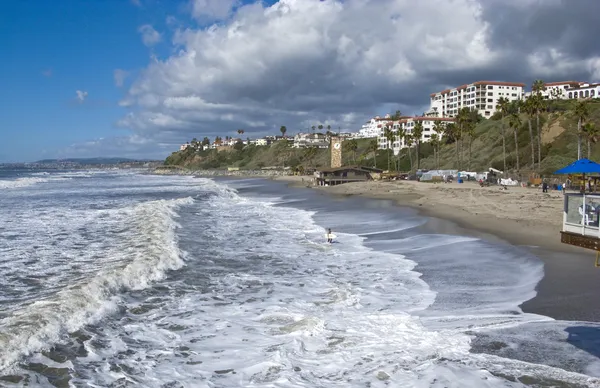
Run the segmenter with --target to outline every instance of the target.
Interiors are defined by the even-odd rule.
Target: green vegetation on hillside
[[[456,119],[456,123],[445,126],[437,126],[430,142],[420,144],[415,141],[422,129],[418,127],[411,133],[400,133],[406,143],[412,146],[402,149],[398,156],[387,150],[376,150],[377,144],[375,139],[348,140],[343,143],[343,161],[345,165],[359,164],[373,166],[386,170],[413,171],[419,168],[465,169],[480,171],[493,167],[513,173],[525,174],[534,172],[547,175],[578,158],[578,138],[581,142],[581,157],[589,157],[594,160],[600,160],[600,147],[595,147],[600,135],[600,100],[544,100],[535,95],[522,104],[498,101],[501,107],[500,111],[490,119],[484,119],[463,108]],[[261,146],[237,144],[229,150],[215,150],[198,151],[191,147],[183,151],[175,152],[166,159],[165,164],[181,166],[192,169],[223,169],[229,167],[244,169],[259,169],[265,167],[319,168],[329,166],[330,149],[304,148],[291,148],[291,141],[281,140],[269,146]],[[386,130],[384,135],[391,141],[395,135]]]

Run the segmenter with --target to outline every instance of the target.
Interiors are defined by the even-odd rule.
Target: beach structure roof
[[[556,171],[555,170],[555,174],[600,174],[600,164],[597,163],[585,158],[578,160],[563,168]]]
[[[377,168],[365,166],[353,165],[355,166],[345,166],[333,168],[326,168],[318,169],[318,171],[326,173],[336,172],[339,171],[358,170],[366,172],[381,173],[383,172],[383,170]]]

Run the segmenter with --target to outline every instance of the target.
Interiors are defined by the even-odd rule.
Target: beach
[[[473,235],[491,240],[502,240],[531,252],[544,262],[544,277],[537,286],[537,296],[521,305],[524,311],[545,315],[558,319],[573,320],[600,321],[600,312],[594,309],[596,298],[600,293],[600,269],[594,268],[594,252],[560,243],[560,233],[562,222],[563,194],[559,191],[542,192],[541,188],[508,187],[506,191],[497,186],[481,187],[475,182],[457,183],[425,183],[414,181],[366,181],[327,187],[313,187],[318,191],[325,194],[347,197],[360,196],[369,198],[394,201],[397,205],[417,209],[421,214],[448,222],[437,222],[436,229],[443,233],[460,233]],[[288,182],[290,187],[307,187],[312,177],[290,176],[279,176],[271,179]]]

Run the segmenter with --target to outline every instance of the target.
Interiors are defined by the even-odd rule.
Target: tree
[[[439,169],[438,157],[438,153],[437,148],[439,145],[439,134],[435,133],[431,135],[430,142],[433,148],[434,154],[434,163],[436,167],[436,169]]]
[[[285,133],[287,132],[287,130],[286,126],[282,126],[280,127],[280,131],[283,137],[284,135],[285,137]]]
[[[520,127],[521,129],[522,123],[519,114],[516,112],[512,112],[509,118],[509,126],[513,129],[515,146],[516,160],[516,167],[517,173],[520,169],[519,160],[518,135],[518,131]]]
[[[330,133],[331,133],[331,125],[327,125],[327,132]]]
[[[392,150],[392,146],[394,139],[394,134],[391,129],[391,128],[388,123],[384,131],[384,138],[385,138],[387,142],[387,146],[388,166],[388,170],[390,170],[390,154]]]
[[[377,166],[376,155],[378,148],[378,144],[376,139],[372,139],[369,143],[368,147],[368,151],[374,152],[373,153],[374,165],[375,169]]]
[[[591,156],[591,144],[593,143],[597,143],[600,133],[600,128],[599,128],[594,124],[596,123],[588,122],[583,127],[583,131],[585,132],[587,141],[587,158],[589,159]]]
[[[577,127],[578,145],[577,155],[578,161],[581,157],[582,137],[583,133],[582,129],[584,125],[590,114],[589,110],[588,101],[584,100],[579,100],[573,109],[572,114],[577,120]]]
[[[506,143],[505,122],[505,118],[508,113],[510,107],[508,99],[504,97],[500,97],[497,102],[497,106],[499,107],[501,115],[502,115],[501,122],[501,134],[502,138],[503,158],[503,170],[505,174],[507,170],[506,161]]]
[[[533,117],[536,113],[536,108],[533,96],[532,95],[525,103],[523,107],[525,112],[527,115],[528,124],[530,139],[531,151],[532,165],[532,169],[536,168],[535,167],[535,145],[533,131],[531,121]]]
[[[423,131],[424,130],[422,121],[417,121],[414,126],[412,132],[416,147],[416,165],[417,169],[420,169],[420,146],[422,141]]]
[[[313,132],[314,133],[316,129],[316,126],[313,125],[311,128]]]
[[[242,129],[238,129],[237,132],[239,135],[243,135],[245,131]]]
[[[394,135],[395,135],[395,141],[397,141],[400,147],[406,133],[406,132],[400,125],[397,130]],[[400,163],[401,153],[399,152],[398,151],[396,163],[397,165],[396,171],[400,171]]]
[[[323,125],[318,125],[318,128],[320,132],[322,131],[323,127]]]
[[[445,132],[447,136],[447,142],[454,141],[455,145],[455,157],[456,169],[460,169],[459,143],[461,134],[458,125],[455,123],[447,123]]]
[[[446,123],[439,121],[435,121],[433,128],[433,130],[437,136],[436,149],[437,147],[436,153],[437,157],[436,162],[436,168],[439,169],[439,161],[440,145],[444,134],[446,129]]]
[[[529,98],[534,100],[532,102],[536,117],[536,122],[538,161],[538,169],[540,168],[541,160],[541,140],[540,119],[540,115],[546,108],[546,102],[543,97],[541,93],[546,90],[546,86],[542,80],[535,80],[532,85],[533,95]]]
[[[400,110],[396,110],[395,113],[391,114],[391,120],[395,121],[399,121],[402,115]]]
[[[403,140],[406,147],[409,158],[410,165],[410,169],[412,172],[413,167],[413,163],[412,154],[411,150],[413,142],[413,137],[412,133],[406,132],[404,132],[404,135]]]
[[[459,133],[459,138],[461,141],[459,153],[459,163],[462,167],[462,156],[461,158],[462,150],[462,145],[463,147],[462,140],[464,135],[470,135],[469,131],[470,127],[469,123],[471,119],[471,113],[470,109],[465,107],[460,109],[456,117],[457,128]],[[473,137],[469,136],[469,156],[470,154],[470,147],[472,138]],[[469,165],[470,163],[470,155],[469,157]]]
[[[346,147],[352,152],[353,158],[353,164],[356,164],[356,152],[358,148],[358,143],[356,139],[351,139],[353,140],[348,141]]]

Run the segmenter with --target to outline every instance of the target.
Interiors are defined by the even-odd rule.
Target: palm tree
[[[414,126],[412,135],[416,145],[416,166],[418,170],[420,167],[420,147],[422,139],[423,131],[424,130],[422,121],[417,121]]]
[[[591,144],[593,143],[595,144],[598,140],[598,138],[600,134],[600,128],[599,128],[594,124],[596,123],[588,122],[583,127],[583,131],[585,132],[587,140],[587,158],[589,159],[591,155]]]
[[[318,128],[320,132],[322,131],[323,127],[323,125],[318,125]]]
[[[436,167],[436,169],[439,169],[438,156],[439,156],[437,150],[437,149],[439,145],[439,134],[435,133],[431,135],[430,142],[433,148],[434,154],[434,163]]]
[[[401,144],[403,140],[406,133],[406,131],[399,125],[398,129],[397,130],[394,135],[395,135],[395,141],[397,141],[400,148],[401,150]],[[396,171],[400,171],[400,163],[401,155],[400,150],[397,155],[396,163],[397,165]]]
[[[413,134],[405,131],[403,136],[403,140],[405,145],[407,147],[407,151],[409,157],[410,167],[411,172],[413,168],[413,162],[411,150],[413,143],[413,138],[414,140]]]
[[[537,146],[538,148],[538,170],[541,162],[541,140],[540,119],[540,113],[546,109],[546,102],[543,97],[541,93],[542,91],[546,90],[546,86],[542,80],[535,80],[532,86],[532,90],[534,93],[530,98],[536,117]]]
[[[445,128],[445,133],[447,137],[447,138],[452,139],[454,140],[455,146],[455,157],[456,169],[460,169],[460,165],[459,148],[458,144],[460,139],[460,135],[461,135],[457,124],[455,123],[448,123]]]
[[[588,101],[584,100],[577,101],[572,113],[575,118],[577,118],[577,125],[578,147],[577,156],[578,160],[581,159],[581,155],[582,137],[583,134],[582,129],[584,125],[590,114],[589,110]]]
[[[286,134],[287,130],[286,126],[281,126],[280,129],[280,131],[283,137],[285,137],[285,132]]]
[[[446,123],[439,121],[435,121],[433,128],[433,131],[436,133],[438,140],[436,144],[437,146],[437,160],[436,164],[438,170],[439,168],[439,161],[440,147],[442,140],[444,132],[445,134],[446,128]]]
[[[327,132],[330,133],[331,131],[331,125],[327,125]]]
[[[347,149],[351,151],[353,156],[353,164],[356,164],[356,151],[358,148],[358,143],[356,139],[351,139],[353,140],[348,141],[347,146],[346,144]]]
[[[461,157],[462,151],[462,139],[465,134],[470,135],[469,128],[470,130],[469,123],[471,119],[471,110],[465,107],[460,109],[457,114],[456,119],[458,134],[457,143],[460,139],[460,143],[459,157]],[[469,156],[470,154],[472,136],[469,136]],[[459,164],[462,165],[461,160],[459,160]],[[470,155],[469,157],[469,164],[470,162]]]
[[[378,148],[378,144],[376,139],[372,139],[369,143],[368,147],[368,151],[374,152],[373,153],[374,165],[375,169],[377,166],[376,155]]]
[[[311,128],[313,132],[314,133],[316,129],[316,126],[313,125]]]
[[[384,131],[384,136],[387,141],[387,145],[388,165],[388,170],[390,170],[390,154],[392,149],[392,145],[395,137],[389,125],[387,125]]]
[[[503,156],[503,170],[505,174],[507,170],[506,161],[506,142],[505,135],[506,137],[505,128],[505,120],[504,122],[505,117],[508,113],[510,105],[508,99],[504,97],[500,97],[497,102],[497,105],[499,108],[502,116],[501,121],[501,134],[502,138]]]
[[[400,120],[401,116],[401,112],[400,110],[396,110],[394,114],[390,115],[391,120],[396,121]]]
[[[534,137],[532,127],[531,120],[536,113],[536,108],[533,96],[525,102],[523,107],[525,112],[527,115],[528,124],[530,139],[531,151],[532,165],[532,169],[536,168],[535,167],[535,148]]]
[[[513,127],[515,145],[516,161],[516,167],[517,173],[520,169],[519,160],[518,135],[518,131],[520,127],[521,129],[522,123],[519,114],[515,112],[514,112],[510,115],[509,120],[509,125],[512,129]]]

